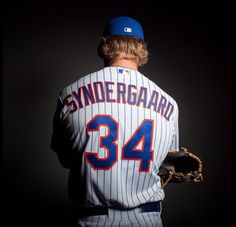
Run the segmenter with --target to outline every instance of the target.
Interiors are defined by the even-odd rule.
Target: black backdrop
[[[180,113],[180,144],[186,146],[202,158],[204,166],[204,182],[200,184],[169,185],[166,189],[166,196],[162,216],[165,227],[214,226],[227,226],[234,215],[229,206],[234,202],[232,134],[233,105],[232,101],[233,77],[232,54],[232,3],[225,1],[218,3],[214,1],[175,1],[175,3],[159,1],[153,2],[111,1],[91,1],[72,3],[33,1],[16,1],[5,1],[3,23],[4,36],[3,50],[3,139],[4,189],[3,193],[5,226],[19,223],[28,226],[44,226],[50,224],[57,226],[69,226],[72,210],[67,194],[67,181],[68,171],[60,166],[56,156],[49,147],[52,130],[52,123],[58,92],[67,85],[80,77],[103,67],[102,61],[96,54],[96,48],[105,23],[112,17],[124,15],[136,18],[144,27],[146,41],[151,54],[149,63],[140,70],[178,101]]]

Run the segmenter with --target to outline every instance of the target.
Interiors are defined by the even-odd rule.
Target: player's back
[[[163,200],[164,193],[160,186],[160,179],[157,174],[159,168],[169,149],[172,148],[178,149],[177,119],[178,115],[178,110],[176,102],[167,94],[155,84],[146,77],[136,70],[118,67],[107,67],[103,69],[83,77],[63,90],[60,97],[63,104],[60,116],[64,123],[70,136],[70,150],[73,154],[74,160],[71,169],[69,184],[70,195],[73,202],[83,204],[86,206],[98,205],[124,207],[134,207],[147,202]]]

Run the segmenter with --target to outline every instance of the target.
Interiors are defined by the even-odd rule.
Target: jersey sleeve
[[[61,96],[59,95],[57,103],[57,105],[53,120],[53,129],[50,146],[52,150],[56,152],[58,156],[58,158],[62,166],[66,168],[70,168],[71,162],[71,157],[72,151],[70,143],[70,137],[68,132],[66,129],[66,124],[64,115],[63,110],[63,102]]]
[[[172,149],[178,151],[179,151],[179,121],[178,123],[179,119],[179,112],[177,102],[175,105],[175,110],[173,124],[173,132],[172,141],[170,149]]]

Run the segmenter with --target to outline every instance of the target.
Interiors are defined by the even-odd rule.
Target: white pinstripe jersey
[[[176,102],[153,82],[136,70],[118,67],[107,67],[103,69],[85,76],[63,89],[59,96],[57,108],[54,119],[54,127],[51,148],[56,151],[62,164],[70,169],[69,188],[70,197],[73,203],[88,206],[100,205],[114,207],[134,207],[147,202],[164,200],[164,192],[161,188],[158,170],[169,149],[178,149],[178,108]]]

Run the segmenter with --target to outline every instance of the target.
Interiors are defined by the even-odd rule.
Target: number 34
[[[115,143],[118,139],[119,129],[119,125],[117,121],[110,115],[95,115],[87,124],[87,132],[98,132],[101,126],[104,126],[108,128],[107,136],[100,136],[100,148],[106,149],[107,153],[106,158],[99,158],[97,152],[85,152],[85,156],[86,160],[90,165],[93,168],[97,170],[109,170],[115,165],[118,160],[118,145]],[[139,172],[149,172],[150,166],[150,162],[153,161],[152,139],[153,135],[153,120],[144,119],[140,125],[133,134],[124,145],[122,148],[121,160],[135,160],[139,161]],[[141,148],[137,146],[141,143]]]

